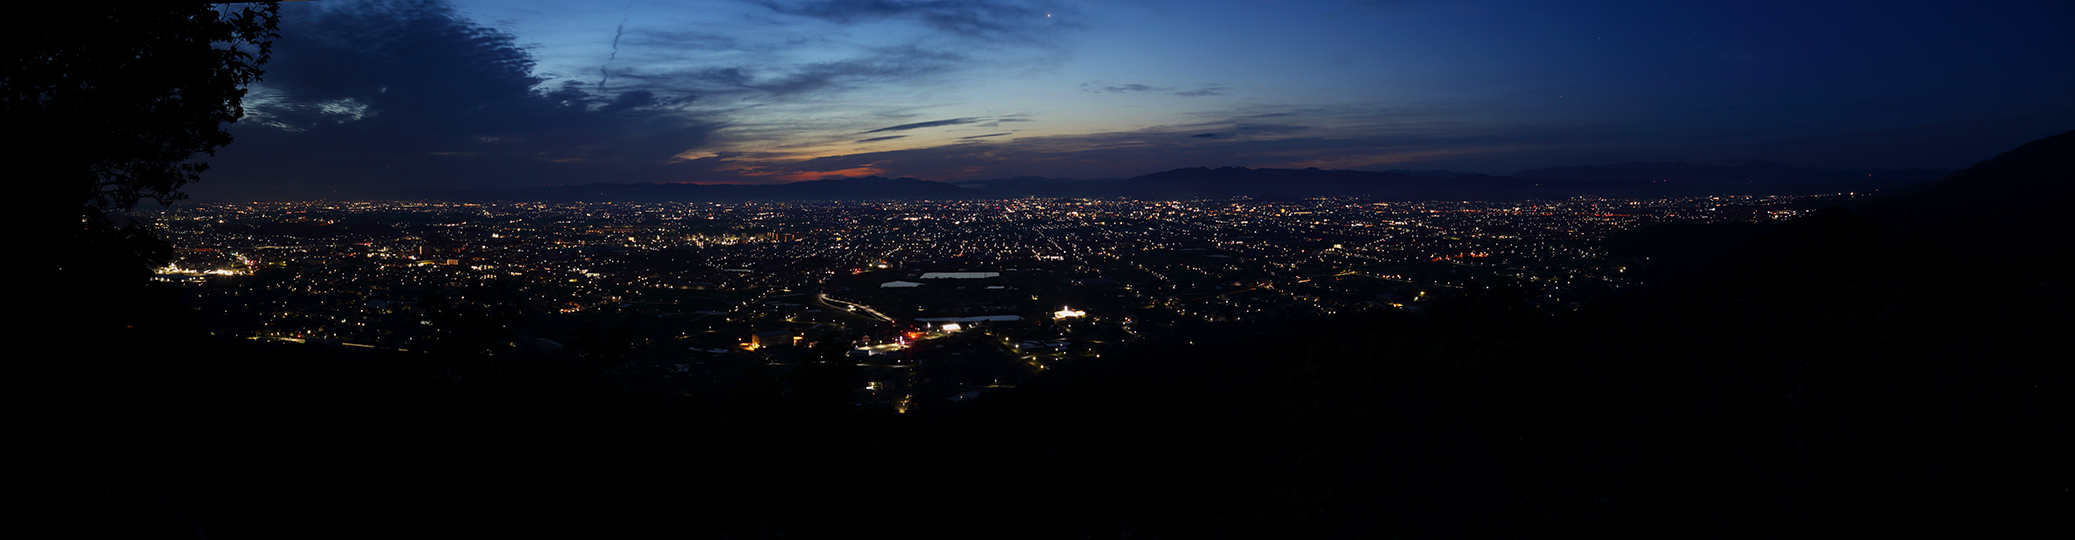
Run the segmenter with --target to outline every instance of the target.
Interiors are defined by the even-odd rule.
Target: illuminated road
[[[852,308],[852,311],[862,311],[876,318],[889,323],[895,322],[893,319],[880,313],[868,306],[831,298],[822,293],[817,293],[817,299],[823,302],[839,304],[847,308]]]

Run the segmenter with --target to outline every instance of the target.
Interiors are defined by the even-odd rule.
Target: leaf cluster
[[[83,209],[129,209],[145,198],[164,204],[184,197],[179,188],[198,179],[209,164],[193,160],[231,142],[231,135],[222,125],[242,118],[247,86],[260,79],[278,33],[278,1],[254,4],[154,3],[144,5],[88,2],[41,3],[9,17],[5,25],[9,62],[0,64],[0,113],[16,131],[30,136],[16,149],[29,159],[48,165],[45,181],[64,191],[55,195],[79,203]]]

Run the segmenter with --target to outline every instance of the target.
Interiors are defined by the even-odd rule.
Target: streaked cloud
[[[1035,41],[1048,39],[1064,27],[1075,26],[1079,9],[1071,2],[959,0],[828,0],[806,1],[757,0],[755,4],[764,6],[774,13],[847,24],[891,20],[913,21],[944,33],[992,41]]]
[[[1186,90],[1174,87],[1158,87],[1141,84],[1107,85],[1100,81],[1080,84],[1081,91],[1092,93],[1133,94],[1159,94],[1186,97],[1201,97],[1222,95],[1229,91],[1228,87],[1212,84],[1201,85],[1197,88]]]
[[[976,123],[986,120],[979,118],[956,118],[949,119],[905,124],[869,130],[862,133],[874,133],[910,130],[944,126]]]

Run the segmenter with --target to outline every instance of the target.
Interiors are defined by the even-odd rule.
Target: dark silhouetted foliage
[[[15,9],[3,24],[8,62],[0,65],[0,114],[16,137],[5,147],[18,182],[29,186],[36,217],[30,235],[42,245],[34,264],[54,278],[76,312],[58,319],[75,328],[91,327],[103,332],[158,326],[168,292],[145,287],[150,269],[167,264],[171,249],[156,237],[151,224],[118,215],[146,199],[166,203],[183,198],[181,187],[196,180],[209,166],[199,159],[232,140],[222,125],[242,117],[245,88],[261,76],[278,24],[278,4],[270,2],[232,6],[201,3],[157,3],[146,5],[86,2],[36,3]]]
[[[66,203],[102,209],[127,209],[146,198],[166,203],[181,198],[180,187],[197,180],[208,164],[191,160],[232,141],[223,124],[240,119],[246,86],[260,78],[278,27],[278,3],[266,2],[234,6],[199,3],[157,3],[146,5],[75,2],[38,4],[15,12],[6,26],[10,62],[0,67],[0,108],[18,133],[33,135],[14,143],[22,155],[47,166],[44,182],[58,185]]]

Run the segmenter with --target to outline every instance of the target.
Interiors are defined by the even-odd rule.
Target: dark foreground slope
[[[1651,286],[1560,314],[1536,310],[1524,291],[1477,287],[1416,314],[1386,311],[1234,333],[1223,342],[1151,343],[1100,363],[1071,366],[965,407],[922,408],[907,416],[843,406],[828,378],[754,376],[722,396],[644,396],[608,382],[606,364],[553,355],[474,356],[459,346],[437,354],[371,355],[312,347],[277,348],[174,338],[66,343],[95,350],[95,362],[65,363],[36,396],[51,465],[71,480],[48,491],[68,509],[62,522],[87,536],[242,538],[448,536],[666,538],[1086,538],[1831,537],[1898,533],[2023,537],[2070,530],[2071,464],[2071,270],[2064,259],[2009,257],[1984,261],[1970,247],[1911,232],[1841,208],[1775,226],[1709,235],[1725,247],[1689,250]],[[2022,151],[1969,171],[2014,170],[2012,197],[2068,176]],[[1623,253],[1645,266],[1663,260],[1660,242],[1635,242]]]

